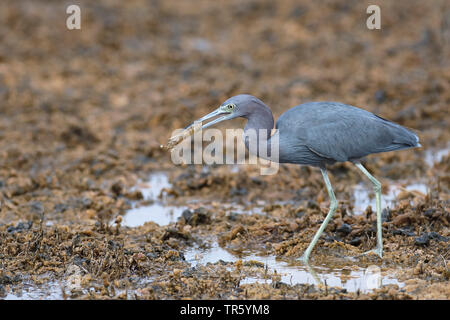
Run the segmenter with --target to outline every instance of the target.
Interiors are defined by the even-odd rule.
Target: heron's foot
[[[368,251],[367,251],[361,254],[360,256],[371,254],[375,254],[379,256],[381,259],[383,255],[383,249],[379,247],[376,248]]]

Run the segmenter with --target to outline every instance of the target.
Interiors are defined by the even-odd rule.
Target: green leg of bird
[[[368,254],[373,253],[377,254],[381,259],[383,254],[382,232],[382,228],[381,205],[381,183],[376,179],[359,163],[354,163],[369,179],[373,184],[376,197],[376,202],[377,224],[377,246],[375,249],[368,251],[362,254]]]
[[[338,201],[337,201],[330,182],[328,177],[327,170],[321,168],[321,170],[330,199],[330,206],[329,211],[325,219],[318,230],[315,235],[304,254],[300,257],[300,261],[307,264],[311,253],[323,232],[333,215],[336,210],[338,205]]]

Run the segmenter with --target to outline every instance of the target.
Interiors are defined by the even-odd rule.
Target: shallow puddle
[[[148,182],[137,188],[140,190],[145,200],[152,201],[152,204],[138,207],[136,206],[129,210],[123,217],[123,225],[130,227],[136,227],[144,224],[145,222],[152,221],[162,226],[174,222],[176,222],[186,208],[182,207],[170,206],[165,205],[163,196],[159,199],[160,194],[165,189],[171,188],[171,184],[169,182],[167,174],[159,172],[150,175]]]
[[[376,207],[376,203],[375,194],[372,188],[369,184],[361,183],[354,187],[353,194],[353,208],[354,206],[353,214],[362,214],[366,209],[370,205],[375,212]],[[403,191],[417,192],[421,194],[426,195],[428,191],[426,184],[422,183],[414,183],[407,185],[403,186],[399,184],[393,183],[389,185],[388,192],[382,194],[381,199],[381,205],[382,209],[389,207],[393,207],[398,203],[397,198],[399,194]]]
[[[264,256],[258,255],[254,253],[240,256],[235,255],[215,244],[210,248],[206,249],[192,248],[186,251],[184,255],[187,261],[193,266],[200,264],[205,266],[207,263],[228,262],[233,263],[241,259],[244,263],[255,261],[264,264],[257,276],[249,276],[241,280],[239,284],[264,283],[272,283],[272,277],[276,272],[281,282],[291,285],[302,284],[325,284],[329,287],[337,287],[345,289],[349,292],[354,292],[359,291],[363,293],[376,289],[388,284],[394,284],[403,287],[404,285],[392,276],[384,275],[382,271],[378,266],[372,265],[367,268],[363,268],[355,266],[347,269],[333,269],[322,266],[309,267],[295,261],[289,262],[278,259],[274,255]]]
[[[128,211],[124,218],[123,225],[130,227],[135,227],[143,225],[145,222],[152,221],[156,223],[161,226],[168,225],[169,223],[176,222],[181,215],[185,208],[170,206],[165,206],[161,204],[156,203],[148,206],[137,207],[132,209]]]
[[[2,299],[7,300],[62,300],[63,298],[62,290],[61,286],[58,282],[50,281],[45,285],[41,287],[31,284],[24,285],[23,289],[17,292],[9,293]]]

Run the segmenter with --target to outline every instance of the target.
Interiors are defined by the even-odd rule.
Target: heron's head
[[[194,122],[203,122],[210,119],[217,117],[217,118],[203,125],[202,124],[202,129],[206,128],[223,121],[232,119],[240,117],[248,118],[250,114],[255,111],[260,104],[264,105],[260,100],[255,97],[251,95],[245,94],[241,94],[232,97],[228,99],[219,106],[216,110],[197,120]],[[192,124],[185,128],[190,128],[193,124]]]

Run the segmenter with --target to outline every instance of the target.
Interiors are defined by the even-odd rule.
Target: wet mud
[[[65,28],[65,6],[51,1],[7,1],[0,11],[0,225],[0,299],[449,299],[450,195],[449,113],[450,93],[450,7],[446,1],[401,3],[392,1],[382,2],[382,30],[372,32],[365,27],[367,2],[360,2],[252,1],[156,1],[80,1],[83,18],[82,30],[70,31]],[[382,182],[384,259],[362,253],[375,247],[375,203],[371,185],[351,163],[329,166],[330,177],[340,206],[312,254],[309,267],[298,261],[328,212],[329,199],[319,169],[282,164],[277,175],[261,176],[258,165],[173,165],[169,153],[160,148],[175,131],[219,106],[229,95],[247,92],[259,97],[271,107],[276,117],[297,103],[329,99],[359,106],[413,129],[419,134],[423,148],[368,156],[362,164]],[[243,120],[235,120],[227,125],[241,128]]]

